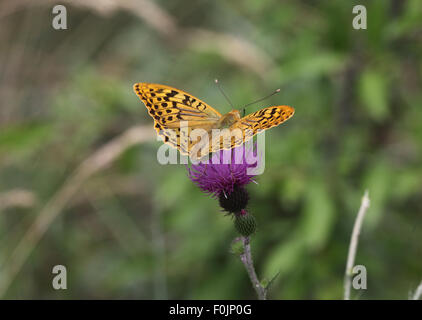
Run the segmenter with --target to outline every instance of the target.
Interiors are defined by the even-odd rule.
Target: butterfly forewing
[[[190,139],[190,134],[193,129],[200,128],[208,131],[216,124],[221,117],[220,113],[201,100],[181,90],[166,85],[145,83],[138,83],[134,85],[134,91],[143,102],[147,108],[149,113],[154,119],[154,126],[158,135],[162,137],[165,142],[175,147],[184,154],[188,154],[192,146],[195,142]]]

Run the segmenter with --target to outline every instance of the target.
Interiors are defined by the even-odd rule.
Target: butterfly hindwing
[[[255,135],[259,130],[265,130],[278,125],[286,121],[293,116],[295,109],[289,106],[281,105],[283,106],[273,106],[261,109],[240,119],[237,123],[236,123],[231,127],[236,127],[247,128],[252,129]]]
[[[247,115],[239,120],[230,127],[230,130],[234,130],[239,129],[243,132],[243,139],[232,139],[231,144],[228,148],[232,148],[238,146],[247,141],[260,132],[283,123],[293,116],[295,109],[289,106],[281,105],[283,106],[275,106],[264,108],[248,115]]]
[[[211,153],[223,149],[231,149],[241,145],[252,138],[255,135],[262,131],[278,125],[288,120],[294,113],[294,108],[287,106],[271,106],[257,111],[242,118],[237,121],[226,130],[221,130],[219,135],[210,137],[209,146],[209,152]]]

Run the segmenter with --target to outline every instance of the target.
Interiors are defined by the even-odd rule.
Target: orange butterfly
[[[185,92],[166,85],[145,83],[138,83],[133,86],[134,91],[146,106],[150,115],[154,118],[154,126],[158,135],[162,137],[164,142],[176,148],[184,155],[188,155],[192,158],[200,158],[198,151],[203,150],[210,153],[223,149],[230,149],[240,145],[247,141],[259,132],[281,124],[293,116],[294,108],[287,106],[274,106],[265,108],[241,118],[239,110],[233,110],[223,115],[201,100]],[[226,140],[227,131],[231,136]],[[218,134],[213,134],[215,130]]]

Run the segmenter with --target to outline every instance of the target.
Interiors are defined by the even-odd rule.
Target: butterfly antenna
[[[243,110],[243,116],[245,115],[245,111],[246,107],[264,100],[280,92],[281,90],[282,89],[278,89],[276,90],[272,93],[264,97],[252,102],[247,104],[242,108]]]
[[[219,82],[218,79],[215,79],[215,83],[216,83],[218,88],[222,94],[229,103],[232,108],[233,110],[234,108],[234,107],[230,100],[221,87]]]

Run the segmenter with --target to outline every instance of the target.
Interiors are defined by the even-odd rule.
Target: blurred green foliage
[[[31,191],[38,200],[29,206],[0,207],[0,268],[6,268],[17,245],[39,213],[83,160],[131,126],[153,124],[145,109],[131,89],[134,82],[156,82],[182,89],[204,100],[223,113],[231,110],[212,82],[217,77],[235,104],[239,107],[280,87],[281,93],[260,104],[250,107],[250,112],[276,103],[294,106],[297,113],[290,121],[266,133],[266,170],[250,188],[250,211],[257,217],[258,231],[251,242],[258,275],[268,280],[278,273],[268,297],[274,299],[342,299],[344,271],[350,235],[364,190],[369,189],[371,205],[364,222],[356,262],[366,266],[368,273],[368,290],[352,293],[360,299],[405,299],[422,279],[422,90],[422,2],[418,0],[324,1],[301,0],[195,1],[151,1],[166,17],[124,5],[107,8],[89,1],[81,8],[67,0],[68,30],[57,31],[51,27],[51,6],[37,5],[11,7],[8,1],[0,2],[1,8],[10,10],[0,18],[0,193],[4,195],[10,190],[21,189]],[[256,297],[238,257],[230,253],[230,243],[236,236],[231,219],[220,212],[217,201],[201,193],[188,178],[184,165],[160,166],[155,158],[160,142],[152,141],[128,149],[109,167],[87,180],[49,227],[5,293],[4,298],[133,298],[250,299]],[[52,269],[55,264],[66,265],[68,272],[68,291],[56,291],[51,288]],[[368,30],[354,30],[352,8],[357,4],[366,5],[368,17]],[[208,31],[193,41],[190,37],[196,30]],[[239,40],[248,45],[234,46]]]

